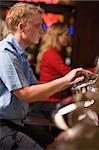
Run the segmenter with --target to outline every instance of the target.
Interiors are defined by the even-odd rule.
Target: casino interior
[[[43,28],[45,32],[51,25],[57,22],[67,22],[69,29],[69,34],[71,39],[67,47],[63,49],[62,54],[63,59],[66,64],[71,66],[72,68],[83,67],[92,71],[94,70],[94,76],[91,78],[87,78],[81,82],[73,86],[71,90],[73,94],[73,100],[76,102],[65,106],[65,103],[59,103],[53,111],[51,115],[52,115],[52,120],[36,115],[36,118],[32,115],[28,116],[24,121],[26,128],[34,132],[34,138],[38,136],[37,140],[39,141],[43,138],[42,132],[41,128],[43,127],[46,131],[55,136],[56,140],[52,144],[48,145],[47,150],[81,150],[79,149],[86,150],[98,150],[99,148],[98,137],[99,139],[99,119],[98,121],[99,113],[99,82],[99,44],[98,40],[99,36],[99,1],[95,1],[63,0],[4,0],[0,0],[0,18],[4,20],[7,12],[11,6],[17,2],[24,2],[39,5],[46,10],[42,16],[43,22]],[[30,64],[32,60],[32,66],[35,74],[39,79],[39,75],[35,71],[36,62],[36,58],[38,51],[36,50],[39,46],[39,44],[35,45],[31,45],[27,50],[27,53],[30,57]],[[39,128],[40,134],[35,133]],[[31,59],[31,55],[33,56]]]

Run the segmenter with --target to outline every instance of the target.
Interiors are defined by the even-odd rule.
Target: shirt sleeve
[[[18,89],[23,87],[28,86],[28,83],[22,70],[19,59],[13,54],[11,55],[14,57],[10,57],[9,53],[5,52],[1,52],[3,53],[0,53],[0,65],[1,63],[0,67],[1,65],[0,70],[0,76],[2,81],[9,91],[14,91],[12,90]]]

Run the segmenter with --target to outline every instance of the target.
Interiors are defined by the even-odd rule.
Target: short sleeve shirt
[[[37,80],[32,71],[29,65],[25,51],[17,42],[13,35],[9,34],[4,40],[0,41],[0,119],[7,119],[17,122],[21,120],[26,116],[28,108],[28,104],[17,98],[13,93],[14,90],[19,89],[23,87],[29,86],[35,84],[37,84]]]

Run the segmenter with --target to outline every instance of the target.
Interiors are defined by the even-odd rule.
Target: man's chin
[[[40,40],[41,39],[39,39],[35,41],[34,44],[38,44]]]
[[[33,45],[31,44],[35,45],[39,43],[39,41],[35,41],[34,43],[34,41],[32,42],[28,45]]]

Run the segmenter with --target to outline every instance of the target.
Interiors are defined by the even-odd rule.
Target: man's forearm
[[[24,101],[30,103],[34,101],[41,100],[42,100],[49,97],[50,96],[61,90],[69,87],[69,84],[65,82],[67,81],[64,82],[64,78],[59,78],[61,79],[57,79],[50,82],[44,84],[34,85],[29,87],[25,87],[21,89],[16,90],[14,93],[15,95]]]
[[[75,84],[83,79],[84,79],[84,73],[87,77],[89,73],[89,71],[87,71],[82,68],[76,68],[78,69],[74,69],[68,73],[68,74],[63,77],[52,81],[44,84],[34,85],[29,87],[25,87],[14,91],[14,94],[20,99],[28,103],[30,103],[34,101],[37,101],[42,100],[49,97],[50,96],[56,93],[73,85],[74,84]]]

